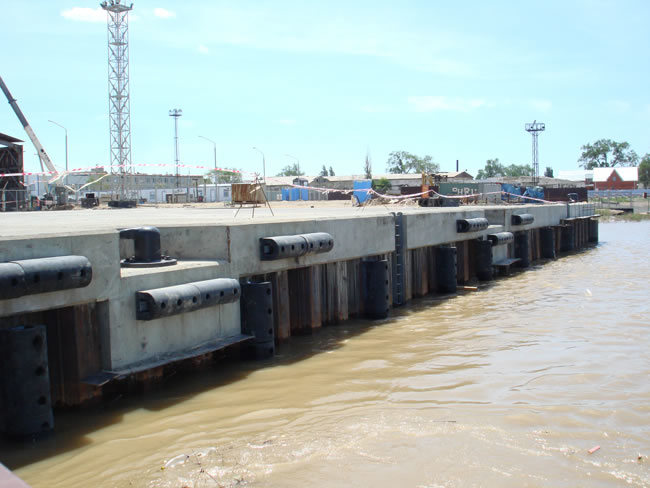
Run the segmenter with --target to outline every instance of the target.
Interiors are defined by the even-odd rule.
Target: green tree
[[[234,169],[236,168],[231,168],[232,171],[227,171],[228,167],[226,170],[219,170],[213,169],[208,172],[207,175],[215,184],[222,183],[238,183],[242,181],[242,176],[240,170]]]
[[[305,173],[301,171],[299,166],[298,163],[293,163],[295,164],[285,166],[280,173],[277,174],[277,176],[301,176]]]
[[[439,171],[439,165],[433,161],[432,157],[428,155],[421,157],[418,156],[405,151],[394,151],[389,154],[389,158],[387,162],[387,172],[395,174],[420,173],[422,172],[431,173],[435,173]]]
[[[639,180],[647,189],[650,185],[650,154],[645,154],[640,163],[638,167],[638,176]]]
[[[639,158],[635,151],[631,150],[629,143],[625,142],[618,143],[609,139],[601,139],[592,144],[586,144],[581,147],[582,152],[578,162],[586,169],[592,169],[596,167],[636,166]]]
[[[329,176],[335,176],[335,173],[331,165],[329,168]]]
[[[504,167],[504,176],[509,177],[515,178],[519,177],[530,176],[532,175],[532,167],[529,165],[520,165],[512,164]]]
[[[383,193],[384,194],[389,190],[393,187],[392,186],[390,182],[387,178],[381,178],[376,180],[372,180],[372,188],[379,193]]]
[[[554,176],[554,172],[552,168],[547,166],[544,173],[544,176],[549,178],[553,178]]]
[[[319,174],[319,176],[327,177],[328,175],[328,171],[325,165],[323,165],[321,170]]]
[[[366,179],[372,179],[372,164],[370,156],[368,152],[367,152],[364,165],[364,174]]]
[[[478,171],[477,175],[477,179],[483,179],[501,176],[505,176],[505,170],[504,166],[500,163],[498,158],[493,159],[487,159],[484,169]]]

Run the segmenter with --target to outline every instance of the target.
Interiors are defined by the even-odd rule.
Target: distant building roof
[[[390,173],[388,174],[379,174],[373,175],[373,179],[380,179],[384,178],[390,180],[412,180],[416,179],[421,180],[421,173],[398,174]],[[362,177],[361,179],[366,179]]]
[[[589,170],[582,170],[561,170],[557,172],[557,178],[560,179],[572,181],[584,181],[588,179],[593,179],[593,171]]]
[[[291,186],[296,178],[305,180],[310,181],[314,179],[314,177],[308,176],[272,176],[266,177],[265,182],[267,186]]]
[[[333,182],[364,180],[366,176],[362,175],[357,175],[327,176],[323,176],[319,175],[314,177],[308,177],[310,181],[317,180]]]
[[[442,172],[436,173],[441,176],[446,176],[447,178],[458,179],[473,179],[473,176],[465,171],[458,171],[454,172]]]
[[[358,173],[357,175],[313,176],[300,176],[299,178],[307,180],[315,185],[319,182],[340,183],[345,183],[349,182],[367,180],[366,176]],[[386,174],[373,174],[372,179],[380,179],[384,178],[393,182],[399,181],[410,182],[421,180],[421,173],[396,174],[392,173]],[[267,186],[289,186],[293,184],[293,180],[299,177],[293,176],[277,176],[265,178]],[[436,173],[441,176],[453,179],[474,179],[469,173],[462,171],[460,172],[450,172]]]
[[[635,182],[638,181],[638,167],[606,167],[604,168],[594,168],[593,171],[594,176],[593,177],[594,182],[604,182],[608,180],[612,172],[614,171],[618,174],[622,181],[631,181]]]

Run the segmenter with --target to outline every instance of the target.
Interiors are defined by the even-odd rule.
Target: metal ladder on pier
[[[395,250],[392,261],[393,306],[402,306],[405,302],[405,295],[404,291],[405,285],[405,253],[407,252],[406,231],[406,217],[401,212],[393,213],[395,220]]]

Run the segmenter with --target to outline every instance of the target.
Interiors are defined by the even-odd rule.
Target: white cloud
[[[495,106],[482,99],[470,99],[458,97],[434,96],[411,96],[407,99],[409,104],[415,111],[419,112],[442,111],[440,110],[467,112],[483,107]]]
[[[535,110],[546,113],[550,110],[552,106],[552,102],[548,100],[540,99],[534,99],[529,101],[529,105]]]
[[[163,8],[154,8],[154,16],[165,19],[172,18],[176,16],[175,12],[173,12]]]
[[[107,13],[100,7],[95,8],[95,9],[83,7],[72,7],[72,8],[62,11],[61,16],[67,19],[76,21],[87,22],[100,22],[105,23],[107,20]]]
[[[199,52],[203,54],[209,54],[209,48],[206,46],[202,44],[200,44],[197,49],[198,49]]]

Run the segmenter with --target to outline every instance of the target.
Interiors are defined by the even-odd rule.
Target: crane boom
[[[19,107],[16,100],[12,96],[1,76],[0,77],[0,88],[4,93],[8,101],[23,127],[36,149],[40,159],[54,176],[59,174],[31,127]]]

